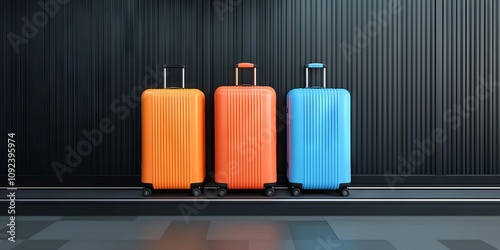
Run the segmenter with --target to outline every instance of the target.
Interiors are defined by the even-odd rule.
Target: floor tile
[[[16,240],[23,240],[28,239],[39,232],[46,228],[52,224],[56,222],[52,221],[45,221],[41,220],[37,221],[17,221],[16,219],[15,232]],[[0,230],[1,233],[7,235],[6,231],[8,231],[7,227],[5,227],[1,229]]]
[[[32,250],[51,249],[58,249],[66,243],[68,241],[60,240],[27,240],[11,249],[14,250]]]
[[[336,240],[327,243],[324,248],[317,240],[293,240],[293,243],[295,250],[313,250],[328,249],[326,250],[333,249],[340,249],[341,243],[340,245],[340,241]]]
[[[336,249],[343,250],[345,249],[342,244],[341,241],[337,240],[319,239],[315,240],[293,240],[295,250],[332,250]]]
[[[156,250],[232,250],[236,249],[241,250],[248,250],[248,241],[234,241],[230,240],[226,241],[212,240],[209,241],[205,240],[169,240],[153,241],[71,241],[61,248],[61,250],[86,250],[90,249],[95,250],[106,250],[110,249],[131,250],[141,249]]]
[[[396,250],[396,248],[392,245],[391,245],[389,241],[383,240],[351,240],[347,241],[343,240],[341,242],[344,248],[350,250]]]
[[[400,239],[402,240],[395,239],[393,239],[389,241],[396,249],[401,250],[420,250],[424,249],[435,250],[449,250],[447,247],[442,244],[437,240],[428,240],[422,239],[418,240]]]
[[[16,216],[16,221],[55,221],[59,220],[64,217],[62,216]]]
[[[154,240],[92,240],[71,240],[62,246],[59,250],[90,250],[88,249],[97,250],[106,250],[115,249],[126,250],[149,249],[153,250],[158,249],[175,249],[169,247],[165,242]],[[177,249],[182,249],[181,247]]]
[[[3,240],[8,238],[9,237],[11,236],[8,234],[7,233],[8,229],[7,231],[7,227],[3,228],[1,228],[0,231],[0,243]],[[8,224],[2,221],[0,223],[1,223],[0,225],[1,225],[5,224],[3,223]]]
[[[472,250],[470,249],[477,250],[496,250],[498,249],[494,247],[481,240],[442,240],[438,241],[440,242],[451,250]]]
[[[206,240],[196,239],[192,239],[186,240],[188,239],[180,240],[173,240],[169,239],[161,242],[166,249],[172,249],[172,250],[176,249],[189,250],[203,250],[207,248],[207,242]]]
[[[58,221],[35,235],[30,239],[53,240],[61,239],[70,240],[159,240],[168,226],[170,222],[160,221]]]
[[[477,221],[473,222],[467,221],[420,221],[416,216],[414,220],[390,221],[381,220],[379,221],[374,220],[364,221],[342,221],[338,220],[334,221],[328,221],[340,240],[376,240],[380,239],[384,240],[399,239],[415,239],[456,240],[497,239],[500,231],[500,223],[497,221]]]
[[[334,240],[338,240],[338,237],[330,226],[326,221],[288,221],[290,232],[294,240],[314,240],[318,238],[325,238],[329,237]]]
[[[136,220],[137,216],[65,216],[59,220],[63,221],[131,221]]]
[[[209,241],[205,241],[205,246],[201,249],[206,250],[236,250],[234,249],[241,250],[247,250],[249,249],[249,245],[248,241],[244,240],[207,240]]]
[[[500,249],[500,239],[498,240],[485,240],[483,241],[490,245],[498,249]]]
[[[395,250],[397,249],[387,241],[381,240],[350,240],[346,241],[342,240],[335,240],[319,239],[317,240],[294,240],[295,248],[297,250],[360,250]]]
[[[2,237],[0,241],[0,249],[5,250],[9,250],[24,242],[26,240],[15,240],[15,242],[8,241],[5,237]]]
[[[197,239],[204,240],[206,239],[210,224],[210,222],[206,221],[193,221],[187,224],[183,221],[172,221],[169,225],[165,232],[161,238],[162,239]]]
[[[212,221],[207,236],[208,240],[283,240],[288,240],[292,239],[287,222],[277,221]]]
[[[294,243],[293,245],[293,240],[252,240],[250,241],[249,242],[249,250],[295,250]]]

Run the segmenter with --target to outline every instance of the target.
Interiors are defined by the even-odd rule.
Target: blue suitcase
[[[287,175],[293,196],[299,196],[302,190],[340,190],[340,196],[349,196],[348,187],[351,181],[350,107],[350,93],[344,89],[326,88],[326,65],[319,63],[306,64],[306,88],[292,89],[287,95],[287,163]],[[323,69],[323,88],[317,87],[308,88],[308,72],[310,68]]]

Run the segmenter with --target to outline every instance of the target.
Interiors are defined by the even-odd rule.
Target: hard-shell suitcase
[[[287,96],[287,152],[287,160],[288,164],[287,174],[293,196],[300,196],[301,189],[322,190],[340,190],[341,196],[349,196],[348,186],[351,182],[350,123],[350,93],[344,89],[326,88],[326,65],[319,63],[311,63],[306,65],[306,88],[292,89]],[[316,68],[323,69],[323,88],[308,88],[308,72],[310,68]]]
[[[200,196],[205,178],[205,97],[202,91],[195,89],[185,89],[185,65],[172,64],[164,66],[164,89],[148,89],[143,92],[141,98],[142,140],[142,157],[141,180],[145,187],[143,191],[143,196],[150,196],[153,189],[191,189],[193,196]],[[182,88],[166,88],[166,78],[167,68],[180,68],[182,72]]]
[[[256,66],[251,63],[238,63],[235,68],[236,86],[222,86],[217,88],[214,95],[215,145],[215,181],[218,186],[218,196],[225,196],[228,189],[265,189],[268,196],[274,195],[274,186],[277,180],[276,145],[277,136],[276,131],[276,94],[273,88],[266,86],[256,86]],[[254,70],[254,81],[252,86],[238,85],[238,68],[250,68]]]

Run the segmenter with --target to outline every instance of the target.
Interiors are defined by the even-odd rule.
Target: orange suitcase
[[[191,189],[194,196],[200,196],[205,178],[205,96],[199,89],[184,89],[184,65],[173,64],[164,66],[165,82],[166,86],[166,68],[182,68],[182,88],[154,89],[148,89],[144,91],[141,97],[142,141],[142,157],[141,180],[145,187],[143,191],[143,196],[150,196],[153,189]]]
[[[217,88],[214,95],[215,145],[215,181],[218,187],[218,196],[224,196],[228,193],[226,189],[265,189],[268,196],[274,195],[274,186],[277,180],[276,145],[276,94],[273,88],[266,86],[256,86],[256,66],[251,63],[238,63],[235,69],[236,86],[222,86]],[[254,81],[253,86],[238,85],[238,68],[254,68]]]

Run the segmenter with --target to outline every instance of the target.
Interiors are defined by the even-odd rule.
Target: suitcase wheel
[[[340,194],[342,197],[346,197],[349,196],[349,192],[348,188],[345,187],[340,190]]]
[[[301,190],[298,188],[293,188],[291,193],[293,194],[291,195],[296,197],[301,195]]]
[[[267,188],[266,191],[266,195],[270,197],[275,195],[275,191],[274,188]]]
[[[197,197],[201,195],[201,189],[199,188],[193,188],[192,191],[192,195],[195,197]]]
[[[145,188],[142,190],[142,194],[144,197],[148,197],[152,195],[152,190],[149,188]]]
[[[217,192],[218,196],[222,197],[226,195],[227,194],[227,190],[224,188],[219,188]]]

